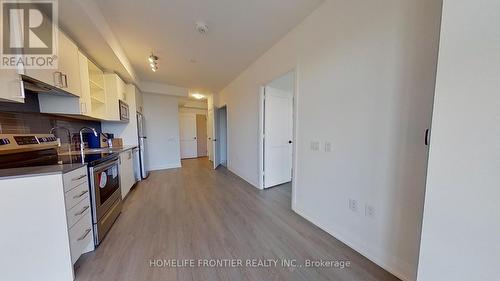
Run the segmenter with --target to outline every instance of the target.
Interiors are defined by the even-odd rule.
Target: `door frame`
[[[219,137],[220,131],[220,110],[225,108],[226,116],[226,126],[225,130],[226,134],[225,142],[226,150],[226,163],[225,167],[229,167],[229,116],[228,107],[226,103],[218,107],[216,106],[213,107],[213,116],[214,114],[213,121],[213,135],[212,139],[213,147],[213,165],[215,170],[222,164],[220,160],[220,135]]]
[[[292,109],[293,114],[292,121],[293,124],[292,145],[292,209],[294,208],[296,201],[296,194],[295,190],[297,179],[297,142],[298,120],[298,102],[299,104],[298,94],[299,84],[298,86],[299,68],[297,64],[295,67],[284,72],[280,75],[276,76],[260,87],[259,100],[259,131],[258,135],[259,151],[259,184],[258,188],[264,190],[264,126],[265,118],[264,114],[265,100],[265,87],[270,84],[273,80],[293,71],[294,74],[293,104]]]

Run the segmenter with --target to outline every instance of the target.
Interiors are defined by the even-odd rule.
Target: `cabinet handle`
[[[89,210],[89,206],[85,206],[80,212],[74,214],[74,216],[79,216],[83,214],[88,208]]]
[[[81,237],[76,240],[79,241],[80,241],[86,238],[89,233],[90,233],[91,229],[89,227],[88,230],[87,228]]]
[[[55,71],[53,74],[54,81],[54,85],[58,87],[62,87],[62,73],[58,71]]]
[[[78,195],[76,195],[72,198],[76,199],[81,197],[87,193],[88,191],[89,190],[85,190],[83,191]]]
[[[81,179],[87,176],[86,175],[85,173],[84,175],[82,175],[78,177],[72,179],[72,181],[76,181]]]
[[[82,102],[81,105],[81,112],[84,114],[88,113],[87,112],[86,103]]]
[[[64,88],[68,88],[67,75],[65,74],[61,74],[61,75],[64,80],[64,83],[61,84],[63,84],[62,87]],[[61,80],[62,83],[62,78]]]

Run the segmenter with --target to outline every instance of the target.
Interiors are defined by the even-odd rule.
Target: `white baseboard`
[[[177,163],[169,163],[158,165],[156,165],[148,167],[150,172],[151,171],[163,170],[170,169],[179,168],[181,167],[181,163],[179,162]]]
[[[292,209],[293,211],[331,235],[357,252],[381,267],[403,281],[415,281],[415,277],[411,277],[411,265],[401,261],[393,256],[375,254],[374,251],[365,246],[359,241],[355,241],[352,235],[345,235],[346,231],[342,231],[334,230],[320,222],[320,220],[310,215],[295,204],[293,204]]]

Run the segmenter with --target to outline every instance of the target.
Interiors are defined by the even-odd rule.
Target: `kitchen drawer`
[[[69,191],[83,183],[88,181],[87,176],[87,167],[85,166],[70,172],[63,175],[64,188],[65,192]]]
[[[87,181],[85,181],[78,186],[65,193],[65,198],[66,210],[70,210],[71,209],[75,206],[81,201],[86,198],[86,201],[90,201],[88,200],[89,194],[89,186]]]
[[[90,212],[90,201],[88,196],[86,196],[84,200],[83,200],[75,206],[66,212],[67,216],[67,218],[68,228],[74,227],[72,226],[79,221],[79,220]]]
[[[71,258],[73,265],[78,259],[82,253],[86,252],[86,248],[87,249],[93,245],[93,233],[92,228],[91,213],[87,212],[69,231]]]

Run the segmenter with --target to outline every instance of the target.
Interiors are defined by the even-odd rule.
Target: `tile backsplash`
[[[39,103],[37,94],[26,90],[26,97],[24,103],[16,103],[0,102],[0,134],[48,134],[53,127],[64,127],[70,130],[71,134],[71,142],[68,142],[67,132],[64,130],[56,130],[55,135],[60,138],[63,143],[71,143],[75,145],[79,145],[79,131],[83,126],[94,128],[97,132],[101,132],[101,123],[98,121],[82,120],[63,116],[40,113]],[[86,135],[83,140],[86,142]]]
[[[81,127],[85,126],[94,128],[99,132],[101,132],[101,123],[97,121],[82,120],[66,117],[46,114],[36,113],[14,112],[4,112],[0,111],[0,133],[7,134],[48,134],[51,129],[56,126],[68,128],[73,136],[73,142]],[[67,141],[66,132],[62,130],[60,130],[55,133],[63,141]]]

